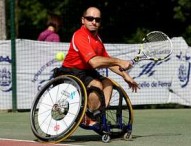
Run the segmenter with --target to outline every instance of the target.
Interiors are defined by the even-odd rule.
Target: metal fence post
[[[17,90],[16,75],[16,52],[15,37],[15,0],[10,0],[10,15],[11,27],[10,25],[11,29],[11,56],[12,72],[12,108],[13,112],[16,112],[17,110]]]

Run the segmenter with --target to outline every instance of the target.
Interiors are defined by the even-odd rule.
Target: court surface
[[[190,146],[191,142],[191,108],[187,108],[183,109],[158,109],[138,110],[134,110],[133,137],[131,141],[126,141],[121,138],[116,139],[112,139],[109,143],[104,143],[101,141],[101,137],[94,132],[90,130],[86,130],[78,128],[72,136],[67,140],[55,145],[62,146],[93,146],[91,145],[98,146],[107,146],[105,145],[114,146],[118,145],[123,146],[181,146],[179,145],[186,146]],[[53,146],[54,144],[46,144],[38,142],[36,138],[33,134],[30,128],[29,112],[20,112],[14,113],[0,112],[0,146],[45,146],[43,145],[49,146]]]

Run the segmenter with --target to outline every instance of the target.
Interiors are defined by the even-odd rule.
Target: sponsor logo
[[[42,65],[39,70],[35,73],[32,80],[31,81],[35,83],[36,82],[38,82],[38,86],[37,89],[40,90],[42,86],[44,86],[47,82],[53,78],[53,70],[50,71],[50,74],[47,79],[40,79],[40,77],[43,73],[44,72],[45,72],[47,68],[49,68],[53,66],[53,64],[57,62],[55,59],[53,59],[49,61]]]
[[[4,92],[8,92],[12,90],[12,79],[11,68],[11,64],[10,66],[11,62],[11,58],[10,60],[9,56],[3,57],[4,56],[0,56],[0,90]]]
[[[189,82],[190,76],[190,70],[191,66],[190,59],[191,61],[191,56],[181,54],[183,53],[181,51],[180,54],[175,56],[182,62],[179,67],[178,70],[178,78],[180,82],[181,87],[183,88],[187,86]]]

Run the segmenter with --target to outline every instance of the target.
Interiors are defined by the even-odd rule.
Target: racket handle
[[[131,65],[134,66],[136,62],[135,62],[134,58],[133,60],[130,60]]]
[[[119,68],[119,69],[122,73],[122,71],[126,71],[126,70],[120,67]]]

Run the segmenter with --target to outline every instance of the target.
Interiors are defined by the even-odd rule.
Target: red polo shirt
[[[88,64],[89,60],[95,56],[98,56],[109,57],[108,53],[107,53],[103,44],[101,40],[98,35],[94,36],[89,32],[86,27],[83,26],[75,32],[72,38],[68,52],[68,53],[65,58],[63,64],[63,66],[70,68],[85,69],[92,69],[92,67]]]

